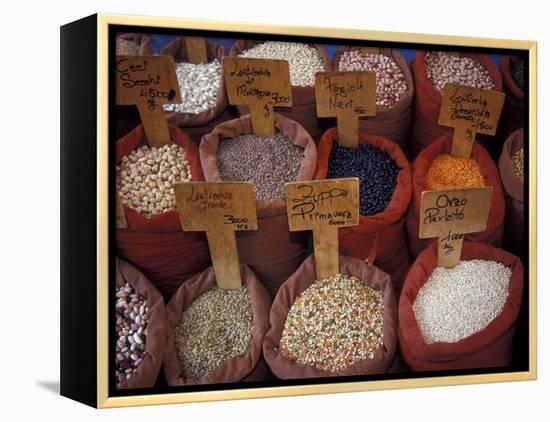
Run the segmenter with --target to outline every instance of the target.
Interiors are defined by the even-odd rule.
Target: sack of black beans
[[[410,262],[405,236],[405,216],[411,200],[412,190],[411,167],[400,147],[396,144],[382,137],[359,132],[359,145],[356,150],[337,146],[337,128],[331,128],[323,134],[318,145],[318,157],[315,175],[315,179],[354,177],[360,177],[360,218],[358,226],[339,228],[339,246],[341,254],[365,260],[369,257],[374,258],[376,265],[390,275],[395,288],[398,293]]]
[[[203,181],[204,177],[201,168],[197,145],[175,126],[169,126],[172,143],[161,148],[148,147],[143,126],[141,125],[117,141],[115,150],[117,166],[117,192],[121,199],[128,228],[120,228],[116,230],[116,240],[117,254],[138,267],[152,282],[167,301],[183,282],[211,265],[207,241],[203,232],[183,232],[172,186],[178,181]]]
[[[184,37],[177,37],[160,50],[160,54],[173,56],[176,66],[176,71],[182,99],[182,104],[169,104],[164,106],[169,122],[179,127],[202,126],[217,118],[227,107],[227,97],[224,80],[222,73],[222,60],[225,55],[224,47],[213,42],[206,40],[207,58],[209,63],[194,64],[188,62],[188,54]]]
[[[523,265],[518,257],[488,244],[464,241],[461,258],[458,265],[450,269],[437,267],[437,251],[434,243],[419,255],[408,274],[399,302],[399,322],[398,333],[400,350],[408,366],[414,371],[424,371],[509,366],[512,361],[514,335],[522,302],[524,278]]]
[[[422,151],[412,164],[413,169],[412,176],[413,196],[406,218],[407,238],[410,255],[414,258],[431,243],[433,239],[419,239],[419,223],[422,192],[428,190],[470,188],[478,188],[486,186],[493,186],[490,209],[486,229],[481,232],[466,234],[464,239],[476,242],[486,242],[498,247],[502,245],[504,227],[505,203],[503,191],[497,167],[486,149],[476,141],[472,149],[472,159],[450,156],[452,144],[452,134],[447,134],[436,141]]]
[[[268,328],[270,298],[268,293],[247,265],[242,264],[240,268],[243,282],[243,286],[239,289],[226,290],[217,288],[215,274],[212,267],[197,275],[181,286],[167,305],[167,321],[169,330],[163,369],[166,380],[170,386],[201,384],[213,384],[264,380],[268,372],[267,367],[261,356],[263,339]]]
[[[331,71],[331,64],[326,51],[322,45],[316,44],[305,44],[286,42],[247,40],[237,40],[233,46],[229,55],[233,57],[276,59],[285,60],[289,62],[290,77],[293,106],[289,108],[284,107],[278,108],[277,112],[284,116],[296,121],[302,125],[315,141],[322,133],[327,126],[326,119],[318,119],[316,109],[315,86],[315,72]],[[242,115],[249,114],[248,106],[238,106],[239,113]]]
[[[485,89],[491,89],[502,92],[503,88],[501,73],[489,55],[469,53],[451,54],[440,52],[424,51],[418,50],[411,66],[415,84],[415,102],[413,124],[409,150],[412,157],[416,157],[420,151],[442,136],[452,132],[452,128],[439,125],[439,116],[442,103],[442,95],[445,83],[450,82]],[[491,143],[492,137],[482,135],[477,138],[483,140]]]
[[[210,133],[203,137],[199,150],[205,180],[209,182],[222,181],[252,181],[254,185],[258,223],[258,230],[237,232],[237,241],[240,261],[249,265],[274,298],[279,287],[299,266],[303,260],[308,237],[308,232],[289,232],[284,193],[285,182],[313,180],[317,158],[317,148],[311,136],[298,123],[275,113],[276,135],[270,138],[261,138],[252,134],[251,120],[249,115],[220,124]]]
[[[157,379],[164,357],[165,346],[168,333],[165,306],[162,296],[146,277],[137,268],[119,258],[119,270],[125,284],[117,287],[115,309],[116,326],[115,330],[116,338],[115,368],[117,381],[116,389],[144,388],[153,387]]]
[[[524,166],[524,133],[523,129],[518,129],[510,135],[504,144],[502,153],[499,162],[499,168],[505,195],[506,207],[504,241],[503,240],[504,248],[508,250],[524,259]]]
[[[376,97],[376,116],[359,119],[359,130],[367,133],[384,137],[396,143],[405,151],[408,145],[409,135],[413,111],[414,83],[411,71],[405,58],[396,49],[380,49],[379,53],[362,52],[360,47],[354,47],[342,46],[337,49],[332,60],[332,67],[334,71],[368,71],[376,73],[377,90]]]
[[[501,146],[515,130],[525,127],[524,116],[524,80],[525,76],[524,61],[520,58],[513,56],[503,55],[500,64],[500,68],[506,96],[499,124],[497,137],[499,141],[497,144]]]
[[[314,257],[310,255],[300,267],[281,287],[272,305],[269,319],[270,327],[265,337],[263,348],[264,356],[273,374],[281,379],[314,378],[385,373],[391,365],[396,349],[397,309],[390,277],[381,270],[358,259],[343,256],[339,257],[340,273],[325,280],[317,280]]]
[[[153,55],[153,50],[151,40],[149,36],[145,34],[133,33],[118,33],[116,37],[116,56],[134,56]]]

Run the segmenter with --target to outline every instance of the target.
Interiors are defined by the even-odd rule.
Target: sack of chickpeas
[[[322,45],[316,44],[306,44],[289,42],[246,40],[237,40],[233,46],[229,55],[233,57],[286,60],[289,64],[290,79],[292,95],[293,106],[289,108],[283,107],[277,109],[278,113],[301,124],[315,141],[322,133],[322,119],[317,119],[315,91],[315,72],[331,71],[331,64],[326,51]],[[248,106],[237,106],[238,110],[241,115],[249,114]]]
[[[264,356],[272,372],[280,379],[314,378],[385,373],[392,363],[396,349],[397,309],[390,277],[379,269],[355,258],[339,256],[340,273],[323,280],[317,280],[314,257],[310,255],[300,267],[281,287],[272,305],[269,319],[270,327],[265,337],[263,347]]]
[[[158,148],[148,146],[144,129],[141,125],[116,142],[117,179],[116,186],[123,205],[128,228],[120,228],[116,230],[116,240],[117,254],[138,267],[152,282],[167,301],[182,282],[211,265],[207,242],[203,232],[183,232],[172,186],[177,182],[190,180],[197,181],[204,180],[197,147],[183,132],[173,125],[169,126],[172,142],[164,147]]]
[[[222,73],[222,59],[225,54],[224,47],[213,42],[206,40],[207,58],[209,62],[197,64],[189,63],[188,54],[184,37],[179,37],[173,40],[160,50],[160,54],[173,56],[182,99],[182,104],[169,104],[164,106],[169,122],[179,127],[202,126],[217,118],[227,108],[227,98],[224,80]]]
[[[364,260],[371,257],[379,268],[390,275],[395,288],[398,293],[409,263],[409,256],[405,236],[405,217],[411,200],[412,190],[411,167],[406,157],[398,145],[380,136],[359,132],[359,146],[354,149],[340,147],[337,142],[337,128],[331,128],[323,134],[318,145],[318,158],[314,179],[356,177],[360,178],[360,217],[358,226],[339,228],[339,249],[342,254]]]
[[[518,129],[510,135],[504,144],[502,153],[499,162],[499,168],[505,195],[506,207],[504,242],[504,248],[523,258],[524,256],[524,133],[523,129]]]
[[[460,263],[451,269],[437,267],[437,251],[434,243],[419,255],[408,274],[399,302],[399,322],[398,333],[400,350],[408,366],[414,371],[445,370],[509,366],[512,361],[514,335],[522,302],[524,278],[523,266],[519,258],[503,250],[484,243],[479,243],[464,241]]]
[[[276,134],[271,137],[259,137],[253,134],[249,115],[220,124],[211,132],[203,137],[200,146],[200,157],[205,178],[207,182],[224,181],[253,181],[259,230],[237,232],[237,242],[240,261],[249,265],[274,298],[279,287],[299,266],[303,260],[308,237],[307,232],[289,232],[284,193],[285,182],[313,180],[317,158],[317,148],[312,138],[301,125],[276,113],[275,118]]]
[[[489,55],[468,53],[452,54],[442,52],[424,51],[418,50],[411,66],[415,84],[415,110],[409,151],[412,157],[416,157],[423,149],[442,136],[452,132],[452,128],[439,125],[439,116],[443,98],[442,94],[446,83],[453,83],[485,89],[490,89],[503,92],[503,87],[501,75],[499,70]],[[483,135],[479,139],[487,139]]]
[[[423,150],[414,161],[412,177],[413,193],[412,201],[406,217],[407,237],[410,255],[415,257],[431,243],[433,239],[419,239],[419,223],[422,192],[428,190],[472,188],[480,188],[486,186],[493,186],[490,209],[486,229],[481,232],[466,234],[464,239],[476,242],[484,242],[501,247],[504,228],[505,204],[504,196],[498,170],[487,150],[476,141],[472,149],[472,158],[455,157],[450,155],[452,144],[452,134],[447,134],[442,137]]]
[[[146,34],[130,33],[119,33],[116,37],[116,55],[124,56],[149,55],[153,55],[153,50],[150,37]]]
[[[501,146],[505,141],[516,130],[525,126],[524,117],[524,81],[525,75],[524,62],[521,58],[514,56],[502,55],[500,66],[506,96],[498,128],[498,137]]]
[[[359,131],[383,137],[398,144],[402,150],[406,150],[409,138],[409,134],[413,111],[414,83],[411,71],[405,58],[396,49],[380,49],[379,53],[363,52],[360,47],[341,46],[337,49],[332,60],[332,67],[334,71],[364,71],[375,72],[377,85],[376,100],[376,116],[359,119]]]
[[[263,339],[268,327],[270,300],[268,293],[247,265],[240,265],[243,284],[240,289],[223,290],[217,287],[215,275],[212,267],[197,275],[180,287],[167,306],[167,321],[169,330],[163,367],[165,378],[170,386],[201,384],[213,384],[264,380],[267,375],[267,368],[261,357]]]
[[[124,284],[117,287],[116,295],[116,343],[115,366],[117,384],[116,389],[144,388],[153,387],[156,381],[163,361],[167,335],[168,334],[165,305],[162,297],[157,290],[151,283],[137,268],[119,258],[119,270]]]

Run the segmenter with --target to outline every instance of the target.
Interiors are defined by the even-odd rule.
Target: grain
[[[516,177],[522,182],[524,182],[524,150],[525,149],[521,148],[511,155],[511,159],[513,166],[513,170]]]
[[[512,78],[521,90],[522,91],[524,91],[524,60],[522,59],[518,59],[514,61],[511,61],[510,66],[510,71]]]
[[[452,156],[447,154],[443,154],[434,159],[426,175],[426,190],[452,189],[471,188],[480,188],[485,186],[485,182],[478,163],[472,159]]]
[[[116,55],[120,55],[133,56],[137,55],[139,51],[139,46],[135,42],[121,38],[116,38]]]

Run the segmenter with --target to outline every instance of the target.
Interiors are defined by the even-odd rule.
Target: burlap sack
[[[309,134],[316,141],[321,134],[327,127],[334,123],[326,121],[329,119],[318,119],[316,109],[315,86],[313,85],[308,87],[296,86],[291,86],[293,106],[289,108],[285,107],[279,107],[275,109],[278,113],[299,123]],[[230,51],[229,56],[235,57],[257,44],[263,43],[265,41],[251,40],[237,40]],[[324,47],[319,44],[310,44],[310,46],[315,47],[324,65],[325,71],[331,71],[331,63]],[[237,109],[241,115],[245,115],[249,113],[248,106],[238,106]]]
[[[391,365],[397,346],[396,330],[397,326],[397,309],[392,284],[388,275],[376,267],[370,267],[364,262],[356,258],[340,256],[340,272],[355,276],[363,281],[370,287],[382,292],[384,296],[383,340],[384,345],[376,351],[373,359],[365,359],[336,372],[324,371],[312,366],[298,364],[287,359],[279,350],[279,345],[288,312],[298,296],[316,280],[314,257],[310,255],[300,267],[281,287],[272,305],[269,319],[270,327],[265,337],[263,345],[264,357],[272,371],[277,377],[283,379],[314,378],[385,373]]]
[[[380,54],[390,57],[395,61],[403,72],[407,83],[407,90],[399,100],[391,107],[376,106],[376,116],[359,119],[359,131],[374,135],[378,135],[398,144],[404,152],[407,148],[413,111],[414,82],[409,65],[404,57],[395,49],[388,49],[384,48],[380,50]],[[332,60],[332,67],[334,71],[338,70],[341,56],[343,52],[361,48],[359,47],[342,46],[337,48]]]
[[[116,384],[116,389],[145,388],[153,387],[157,379],[163,360],[168,332],[165,307],[163,299],[157,290],[143,274],[136,268],[123,260],[119,259],[119,266],[122,277],[128,283],[140,294],[147,298],[149,307],[150,319],[147,327],[146,350],[147,354],[130,378]]]
[[[240,261],[249,265],[273,297],[279,287],[298,267],[303,260],[308,236],[308,232],[289,232],[285,200],[281,198],[256,200],[256,206],[258,221],[258,230],[237,232],[237,239]],[[219,125],[210,133],[204,136],[199,147],[200,157],[206,181],[213,182],[222,180],[219,170],[217,160],[218,145],[225,139],[252,133],[250,116],[246,115]],[[317,150],[314,142],[307,132],[299,124],[275,113],[275,127],[295,144],[304,148],[304,157],[296,181],[313,180],[317,158]]]
[[[522,303],[524,270],[520,259],[503,250],[484,243],[479,243],[464,241],[461,260],[480,259],[498,261],[511,268],[512,274],[509,285],[509,293],[502,312],[484,329],[455,343],[438,342],[430,344],[426,343],[419,329],[413,309],[413,305],[419,291],[437,265],[437,247],[433,244],[419,255],[408,274],[399,302],[399,322],[398,333],[400,350],[406,362],[413,371],[425,371],[509,366],[512,362],[513,340],[518,316]]]
[[[263,339],[268,328],[268,324],[270,301],[269,295],[249,267],[243,264],[241,267],[242,281],[248,285],[253,316],[252,331],[252,338],[248,349],[244,354],[227,360],[207,374],[197,379],[187,379],[182,377],[182,368],[177,356],[174,331],[184,311],[190,307],[194,300],[202,294],[216,287],[215,275],[212,267],[197,275],[181,286],[168,304],[166,310],[167,314],[168,336],[163,369],[166,380],[170,386],[176,386],[200,384],[214,384],[247,381],[262,381],[267,374],[265,364],[261,361],[261,356]]]

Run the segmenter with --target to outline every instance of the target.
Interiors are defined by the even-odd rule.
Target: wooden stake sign
[[[337,179],[302,182],[293,182],[285,184],[287,213],[290,231],[312,230],[313,234],[315,262],[317,278],[322,279],[332,276],[339,272],[338,228],[359,225],[359,178],[354,178]]]
[[[124,229],[128,227],[128,226],[122,201],[119,194],[117,192],[115,199],[116,203],[115,204],[115,228],[120,229]]]
[[[376,112],[376,77],[374,72],[320,72],[315,75],[315,85],[317,112],[318,117],[337,117],[338,143],[343,146],[351,148],[358,147],[358,118],[364,116],[374,116]]]
[[[255,201],[253,190],[253,184],[249,182],[219,182],[215,183],[197,182],[185,182],[175,184],[175,194],[182,227],[186,231],[205,231],[210,251],[218,287],[225,289],[238,289],[242,286],[235,231],[246,230],[257,230],[257,219]]]
[[[481,232],[486,229],[490,207],[493,188],[489,187],[479,188],[425,191],[422,193],[419,232],[420,239],[438,237],[437,247],[438,251],[438,266],[448,268],[454,267],[459,262],[465,233]]]
[[[125,281],[120,270],[119,259],[115,257],[115,282],[117,287],[119,288],[125,285]]]
[[[439,118],[439,125],[454,127],[451,155],[466,158],[470,157],[474,141],[477,133],[495,135],[501,112],[504,104],[505,94],[492,90],[486,90],[463,86],[451,83],[446,83]]]
[[[197,64],[208,63],[207,53],[206,42],[205,38],[201,37],[184,37],[186,47],[187,55],[189,63]]]
[[[249,107],[253,131],[255,135],[266,137],[273,136],[275,132],[273,107],[292,107],[292,98],[290,80],[289,65],[287,61],[281,60],[251,59],[244,58],[224,57],[223,62],[223,69],[227,90],[229,103],[233,105],[244,105]]]
[[[172,56],[118,56],[116,60],[116,105],[136,105],[150,146],[161,146],[170,143],[170,134],[163,108],[163,104],[181,103],[181,96],[175,70],[175,66]]]
[[[360,47],[358,48],[361,53],[368,54],[380,54],[380,50],[381,51],[379,47]]]

